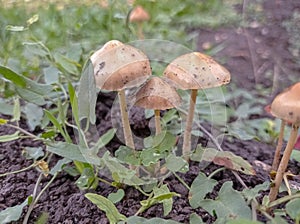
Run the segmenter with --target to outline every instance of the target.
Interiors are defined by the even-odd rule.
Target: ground
[[[282,22],[291,18],[293,12],[300,9],[300,2],[291,0],[269,0],[263,2],[263,12],[265,16],[265,21],[252,23],[244,29],[232,27],[213,30],[202,29],[192,30],[198,33],[198,51],[206,50],[207,44],[215,45],[220,43],[224,43],[224,48],[216,54],[216,59],[225,59],[225,67],[232,73],[232,82],[241,89],[252,90],[258,84],[270,89],[265,98],[270,102],[273,97],[284,88],[291,84],[291,80],[299,79],[299,66],[289,51],[290,38]],[[85,191],[80,191],[74,183],[76,179],[63,171],[41,197],[30,218],[32,224],[43,211],[49,213],[49,223],[108,223],[104,213],[84,197]],[[257,160],[271,166],[275,146],[254,140],[240,140],[236,138],[225,138],[222,144],[223,149],[241,156],[249,161],[253,166],[256,172],[255,176],[241,175],[245,183],[250,187],[257,185],[269,179],[268,171],[257,165]],[[36,169],[16,174],[0,177],[0,210],[19,204],[25,200],[33,191],[39,173]],[[215,219],[202,209],[192,209],[188,202],[188,191],[174,176],[170,176],[165,182],[171,190],[183,195],[174,201],[173,210],[166,218],[175,220],[184,223],[188,223],[189,215],[195,211],[201,217],[205,223],[212,223]],[[0,143],[0,173],[17,170],[32,164],[22,156],[22,148],[29,146],[40,146],[39,142],[26,139],[22,139],[5,143]],[[139,208],[139,201],[146,198],[132,187],[125,187],[125,198],[117,204],[118,211],[127,216],[134,215]],[[113,98],[112,94],[104,94],[98,99],[97,112],[107,123],[105,127],[101,126],[99,129],[107,129],[111,125],[107,116]],[[226,181],[231,180],[235,189],[242,189],[242,187],[229,170],[219,172],[215,177],[219,182],[216,190]],[[197,163],[191,161],[189,173],[180,175],[189,185],[197,175],[200,168]],[[142,217],[163,217],[163,210],[161,205],[155,205],[143,213]],[[141,116],[135,115],[130,119],[135,132],[147,131],[146,123],[141,122]],[[101,182],[95,192],[105,196],[117,190]],[[300,163],[292,161],[289,166],[290,171],[298,172],[300,168]],[[0,126],[0,135],[11,134],[14,130],[4,126]],[[219,167],[212,164],[205,168],[204,172],[208,174]],[[113,147],[119,144],[115,139],[109,144]],[[237,14],[242,12],[242,6],[236,6]],[[270,71],[274,78],[266,77],[266,71]],[[42,185],[46,183],[49,177],[42,180]],[[20,125],[27,129],[24,120]],[[269,115],[264,114],[259,116],[265,117]],[[137,114],[133,110],[131,114]],[[265,221],[261,216],[261,221]]]

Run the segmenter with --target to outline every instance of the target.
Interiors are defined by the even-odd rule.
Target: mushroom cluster
[[[277,147],[276,152],[275,158],[273,164],[273,169],[277,169],[275,179],[270,191],[269,198],[270,201],[274,201],[276,199],[280,185],[281,185],[284,175],[286,171],[291,154],[297,139],[299,126],[300,126],[300,81],[285,90],[277,96],[276,96],[271,105],[270,111],[274,116],[279,118],[282,120],[281,131],[282,132],[284,127],[285,123],[291,123],[291,131],[290,136],[282,157],[280,161],[279,166],[277,161],[280,154],[281,147]],[[281,132],[280,136],[283,135]]]
[[[187,161],[191,151],[191,134],[194,111],[198,89],[212,88],[226,84],[230,81],[230,73],[222,66],[208,56],[198,52],[194,52],[180,56],[171,62],[166,68],[162,77],[151,76],[151,69],[149,60],[145,54],[139,50],[129,45],[124,44],[117,40],[113,40],[108,42],[99,50],[90,57],[94,67],[94,75],[97,88],[112,91],[117,91],[119,98],[125,144],[129,147],[135,150],[133,139],[130,127],[124,89],[136,86],[140,87],[135,96],[136,101],[135,105],[155,111],[155,117],[156,135],[161,134],[160,111],[178,107],[182,100],[176,91],[176,87],[185,90],[191,90],[191,96],[189,112],[186,124],[186,129],[184,133],[183,150],[182,154]]]

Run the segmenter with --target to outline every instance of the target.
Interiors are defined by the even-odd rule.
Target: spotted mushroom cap
[[[300,82],[299,82],[284,90],[283,92],[276,96],[271,105],[271,110],[270,110],[273,116],[277,117],[291,123],[296,124],[300,124]]]
[[[130,13],[129,17],[129,21],[134,23],[135,22],[140,22],[147,21],[151,18],[150,17],[147,11],[141,6],[136,6]]]
[[[141,107],[148,109],[163,110],[174,108],[179,106],[181,102],[181,98],[180,97],[174,88],[160,78],[158,77],[153,77],[146,82],[136,94],[136,101],[135,105]]]
[[[113,91],[117,91],[126,88],[137,86],[145,82],[151,74],[150,62],[147,56],[140,50],[129,45],[124,44],[119,41],[115,40],[111,40],[105,44],[102,48],[95,52],[90,58],[94,67],[94,74],[97,87],[101,89]]]
[[[167,67],[164,72],[164,76],[173,83],[180,89],[203,89],[221,86],[230,82],[230,74],[228,70],[222,66],[209,56],[198,52],[193,52],[181,56],[172,61]]]

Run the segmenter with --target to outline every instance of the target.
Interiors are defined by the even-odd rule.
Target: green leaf
[[[147,219],[142,217],[136,216],[132,216],[126,219],[126,224],[179,224],[181,223],[171,220],[167,220],[159,218],[157,218]]]
[[[243,198],[240,192],[237,191],[232,188],[232,183],[231,181],[229,182],[225,182],[220,189],[218,197],[214,200],[210,199],[205,199],[201,201],[197,204],[207,211],[212,215],[216,214],[217,217],[222,219],[222,218],[226,220],[242,218],[247,219],[251,219],[251,211],[247,204]]]
[[[162,203],[166,202],[165,207],[166,205],[166,211],[163,212],[169,213],[170,207],[170,205],[172,209],[172,203],[174,202],[169,200],[173,198],[175,196],[180,196],[180,195],[174,192],[165,191],[164,188],[162,191],[158,190],[157,190],[159,194],[158,195],[154,195],[154,197],[150,198],[149,199],[140,201],[140,202],[142,206],[139,210],[139,212],[142,212],[156,204],[161,203]]]
[[[1,76],[7,80],[8,80],[14,84],[16,88],[16,92],[17,92],[19,96],[28,101],[34,103],[38,105],[44,105],[45,103],[44,97],[47,97],[52,90],[52,86],[43,84],[36,83],[36,82],[16,73],[10,69],[6,67],[2,66],[0,66],[0,78]]]
[[[17,131],[13,134],[9,135],[4,135],[0,136],[0,142],[6,142],[15,140],[19,139],[20,135],[19,137],[19,131]]]
[[[117,192],[113,193],[111,193],[108,195],[108,199],[113,203],[115,204],[116,203],[122,200],[125,195],[125,193],[123,189],[118,189]]]
[[[297,220],[299,221],[300,219],[300,198],[295,198],[297,199],[294,199],[290,201],[286,204],[286,209],[287,213],[292,219]]]
[[[88,199],[100,209],[105,212],[108,219],[111,224],[115,224],[119,221],[127,220],[126,219],[126,217],[124,215],[120,214],[116,207],[115,206],[111,201],[104,197],[103,196],[91,193],[88,193],[84,196]]]
[[[185,161],[182,157],[178,157],[173,154],[171,154],[166,158],[166,162],[165,165],[170,171],[175,172],[183,172],[183,173],[188,171],[189,165],[186,160]]]
[[[205,197],[207,193],[212,192],[214,188],[218,182],[216,180],[208,178],[206,175],[200,172],[196,178],[194,180],[191,186],[191,188],[189,194],[189,202],[192,207],[193,208],[197,208],[200,206],[201,200],[203,200]]]
[[[40,125],[44,114],[42,108],[36,105],[31,103],[28,103],[24,106],[23,111],[25,114],[27,119],[27,123],[29,127],[29,130],[32,131],[38,126]]]
[[[14,106],[9,102],[7,102],[2,99],[0,99],[0,113],[2,114],[9,115],[13,115],[14,113]]]
[[[293,150],[291,155],[291,159],[293,159],[299,162],[300,162],[300,151],[298,150]]]
[[[54,174],[62,171],[65,165],[70,163],[72,160],[65,158],[61,159],[60,159],[50,171],[49,173],[52,175],[54,175]]]
[[[190,216],[189,223],[192,224],[204,224],[204,223],[201,217],[196,214],[197,213],[192,213]]]
[[[21,112],[20,103],[19,98],[16,97],[14,100],[13,116],[12,120],[10,121],[18,121],[20,120]]]
[[[97,93],[96,86],[94,78],[94,69],[91,60],[88,60],[82,72],[80,81],[79,85],[78,100],[78,108],[79,118],[80,122],[83,119],[87,119],[86,125],[87,123],[87,126],[90,121],[94,125],[96,120],[95,111],[97,97]]]
[[[140,165],[141,162],[139,156],[139,155],[144,152],[140,152],[142,153],[136,151],[135,153],[131,148],[130,148],[126,146],[121,146],[116,150],[115,154],[116,158],[128,164],[135,165],[135,166]]]
[[[67,142],[72,142],[69,135],[66,133],[65,132],[62,126],[56,117],[54,117],[54,115],[49,111],[45,109],[45,111],[44,109],[46,115],[53,125],[58,129],[60,133],[64,138]]]
[[[28,199],[26,199],[22,204],[7,208],[0,212],[0,216],[1,224],[9,223],[13,221],[18,221],[20,219],[23,209],[27,204],[28,203]]]
[[[162,200],[164,212],[164,216],[166,216],[171,212],[173,204],[173,198],[168,198],[170,199],[166,199]],[[157,196],[166,194],[171,193],[167,185],[165,184],[158,188],[156,187],[153,189],[154,195]]]
[[[265,191],[269,189],[270,185],[270,182],[268,181],[266,181],[262,184],[256,185],[254,188],[250,189],[244,189],[242,192],[242,193],[248,202],[249,202],[259,196],[260,196],[259,192],[261,191]]]
[[[98,150],[102,148],[110,142],[113,138],[116,132],[116,129],[112,128],[110,129],[104,134],[100,137],[96,143],[92,148],[94,150]]]
[[[72,114],[74,119],[77,126],[78,127],[80,127],[79,121],[78,108],[78,102],[74,87],[73,87],[71,83],[69,81],[68,85],[68,89],[70,98],[70,101],[72,109]]]
[[[237,156],[231,152],[227,151],[219,151],[213,148],[203,148],[199,145],[191,157],[191,160],[199,162],[204,161],[208,162],[212,162],[218,165],[226,167],[226,168],[234,170],[239,171],[248,175],[255,175],[255,171],[248,161],[244,160],[241,156]]]
[[[25,147],[25,155],[27,159],[32,159],[36,160],[44,156],[43,148],[41,147]]]
[[[57,64],[63,68],[66,71],[71,74],[77,74],[78,71],[77,66],[79,66],[77,62],[74,61],[59,53],[55,53],[57,54],[54,54],[54,58],[56,63]]]
[[[70,159],[74,161],[87,162],[96,165],[100,165],[100,159],[96,154],[95,156],[94,152],[87,148],[83,148],[78,145],[72,144],[73,143],[61,142],[56,142],[49,145],[48,145],[46,149],[50,152],[54,153],[63,157],[66,158]]]
[[[52,84],[58,83],[59,81],[59,76],[60,72],[57,68],[53,66],[50,66],[43,69],[44,76],[45,82],[45,83],[49,85]]]
[[[96,188],[98,184],[98,180],[96,176],[95,175],[94,171],[92,167],[87,167],[83,169],[80,176],[75,183],[81,190],[94,189]]]
[[[26,81],[24,77],[16,73],[10,69],[4,66],[0,66],[0,75],[4,78],[10,81],[16,85],[22,88],[26,88]]]

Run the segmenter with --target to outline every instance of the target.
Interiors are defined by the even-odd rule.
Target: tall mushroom
[[[151,75],[151,69],[149,60],[145,54],[139,50],[129,45],[126,45],[116,40],[111,40],[105,44],[102,48],[94,53],[90,58],[94,67],[94,74],[96,85],[100,89],[112,91],[117,91],[119,99],[125,143],[126,145],[134,150],[135,148],[129,121],[124,89],[140,85],[145,82],[147,78]]]
[[[300,81],[287,89],[281,93],[277,96],[276,96],[271,105],[271,113],[275,116],[281,119],[286,122],[290,122],[292,124],[290,136],[279,165],[276,174],[274,182],[270,190],[269,197],[270,202],[274,201],[276,198],[285,172],[294,146],[297,139],[298,131],[300,123]]]
[[[136,94],[136,101],[135,105],[143,108],[150,109],[154,109],[155,115],[155,119],[156,135],[161,134],[160,114],[160,110],[164,110],[177,107],[180,105],[181,101],[180,97],[174,88],[160,78],[158,77],[153,77],[147,81]]]
[[[204,89],[221,86],[226,84],[230,82],[230,75],[229,71],[219,64],[209,56],[198,52],[193,52],[180,56],[171,62],[167,67],[164,72],[164,76],[174,83],[179,88],[186,90],[188,89],[191,90],[190,103],[186,124],[184,135],[182,152],[185,159],[188,160],[191,149],[191,133],[194,113],[197,94],[198,89]]]
[[[129,15],[129,22],[134,23],[136,23],[138,27],[138,37],[140,40],[144,39],[143,28],[143,24],[144,22],[149,20],[150,18],[150,17],[147,11],[141,6],[136,6],[136,7],[132,9]]]

